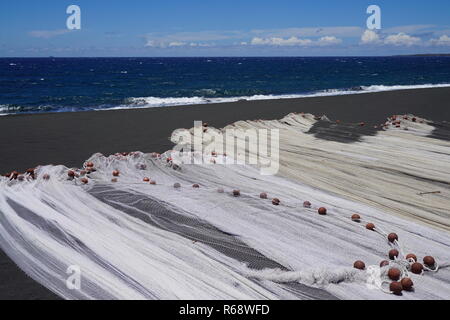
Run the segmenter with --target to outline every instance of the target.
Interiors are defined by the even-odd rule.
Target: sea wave
[[[281,99],[307,98],[312,97],[330,96],[359,94],[388,91],[407,90],[431,88],[435,88],[450,87],[450,84],[424,84],[422,85],[395,85],[391,86],[381,85],[361,86],[343,89],[332,89],[324,90],[308,93],[297,94],[267,95],[238,96],[234,97],[219,97],[215,98],[199,96],[191,97],[169,97],[165,98],[149,96],[151,97],[136,97],[128,99],[129,104],[124,105],[111,108],[112,109],[139,108],[164,107],[171,106],[186,105],[207,104],[220,103],[235,102],[244,100],[249,101]]]
[[[134,109],[190,105],[211,104],[226,103],[242,101],[274,100],[279,99],[288,99],[318,97],[359,94],[389,91],[450,87],[450,83],[445,83],[441,84],[403,85],[380,85],[360,86],[342,89],[329,89],[305,93],[283,94],[263,94],[244,96],[218,97],[210,97],[207,95],[212,93],[211,89],[203,89],[197,93],[203,93],[204,95],[189,97],[157,97],[153,96],[143,97],[132,97],[125,99],[121,104],[105,104],[93,106],[70,106],[50,105],[24,106],[8,104],[0,104],[0,115],[35,113],[64,112],[101,111],[111,110]]]

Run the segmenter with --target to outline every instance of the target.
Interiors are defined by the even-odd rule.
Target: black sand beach
[[[332,120],[355,123],[364,122],[369,126],[384,123],[387,117],[393,114],[413,114],[432,120],[450,120],[450,88],[433,88],[431,89],[405,90],[353,95],[291,99],[252,101],[243,101],[231,103],[169,107],[144,109],[25,115],[19,115],[0,117],[0,134],[3,138],[0,142],[0,148],[3,152],[0,164],[0,172],[19,171],[39,165],[52,164],[63,164],[69,167],[79,166],[94,153],[100,152],[106,155],[124,151],[161,152],[169,150],[173,145],[168,139],[175,128],[192,128],[194,120],[201,120],[215,127],[222,127],[239,120],[268,119],[279,119],[292,112],[303,112],[318,115],[326,115]]]
[[[443,121],[450,121],[450,88],[427,89],[395,91],[354,95],[278,100],[254,101],[243,101],[232,103],[132,110],[118,110],[114,111],[5,116],[0,118],[0,133],[3,138],[0,143],[2,154],[0,165],[0,172],[4,173],[13,170],[21,171],[42,164],[63,164],[69,167],[78,166],[95,152],[106,154],[125,151],[162,152],[170,149],[172,145],[169,138],[174,128],[192,128],[194,120],[201,120],[215,127],[222,127],[238,120],[261,119],[278,119],[292,112],[305,112],[317,115],[327,115],[330,119],[350,123],[366,122],[368,128],[382,123],[392,114],[413,114],[430,120]],[[27,277],[13,262],[0,252],[1,279],[0,299],[53,299],[57,297]]]

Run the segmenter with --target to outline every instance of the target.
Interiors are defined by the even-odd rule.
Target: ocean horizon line
[[[178,58],[182,59],[199,58],[361,58],[406,57],[450,57],[450,53],[418,53],[414,54],[371,55],[313,55],[309,56],[299,55],[300,56],[290,55],[285,56],[281,55],[272,55],[256,56],[252,55],[246,56],[247,55],[239,56],[169,56],[85,56],[87,57],[79,56],[35,56],[31,57],[25,56],[16,56],[0,57],[0,59],[136,59],[153,59]]]

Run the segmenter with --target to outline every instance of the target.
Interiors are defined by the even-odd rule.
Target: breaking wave
[[[397,85],[391,86],[381,85],[361,86],[343,89],[330,89],[307,93],[272,95],[273,94],[263,95],[263,94],[244,96],[222,97],[213,97],[216,93],[213,89],[207,89],[197,90],[196,93],[203,93],[204,95],[189,97],[131,97],[118,104],[104,104],[92,106],[64,106],[51,104],[35,106],[7,105],[0,105],[0,111],[3,115],[10,114],[35,113],[66,112],[99,111],[129,109],[134,109],[191,105],[226,103],[242,101],[251,101],[281,99],[289,99],[315,97],[361,94],[388,91],[450,87],[450,84],[424,84],[422,85]]]
[[[130,98],[131,105],[121,106],[116,107],[113,109],[118,109],[129,108],[133,106],[141,108],[161,107],[183,105],[207,104],[216,103],[220,103],[235,102],[244,100],[249,101],[280,99],[288,99],[313,97],[330,96],[345,95],[369,93],[377,92],[403,90],[450,87],[450,84],[426,84],[424,85],[403,85],[389,86],[381,85],[363,86],[345,89],[332,89],[309,93],[301,94],[267,95],[259,95],[232,97],[219,97],[215,98],[198,96],[196,97],[171,97],[167,98],[153,97],[142,97]]]

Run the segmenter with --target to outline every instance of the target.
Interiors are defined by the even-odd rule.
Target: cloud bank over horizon
[[[446,14],[445,7],[450,8],[449,2],[441,2],[439,6],[423,6],[414,0],[406,2],[401,0],[397,2],[378,1],[382,10],[382,29],[369,31],[366,27],[366,6],[355,0],[330,4],[325,9],[322,3],[304,4],[282,0],[277,4],[266,2],[261,3],[251,0],[240,4],[239,11],[234,4],[216,3],[207,7],[199,3],[189,5],[179,0],[171,0],[166,3],[151,4],[145,1],[137,0],[135,6],[120,4],[106,8],[98,1],[79,0],[83,22],[82,30],[69,30],[64,27],[66,16],[65,5],[35,4],[32,17],[21,15],[19,10],[0,11],[0,21],[8,21],[8,31],[0,27],[0,56],[117,56],[252,56],[265,55],[269,56],[284,55],[320,56],[331,55],[379,55],[450,52],[450,13]],[[6,1],[0,4],[0,9],[8,2],[8,6],[20,8],[21,0]],[[175,3],[179,12],[176,16],[173,7]]]

